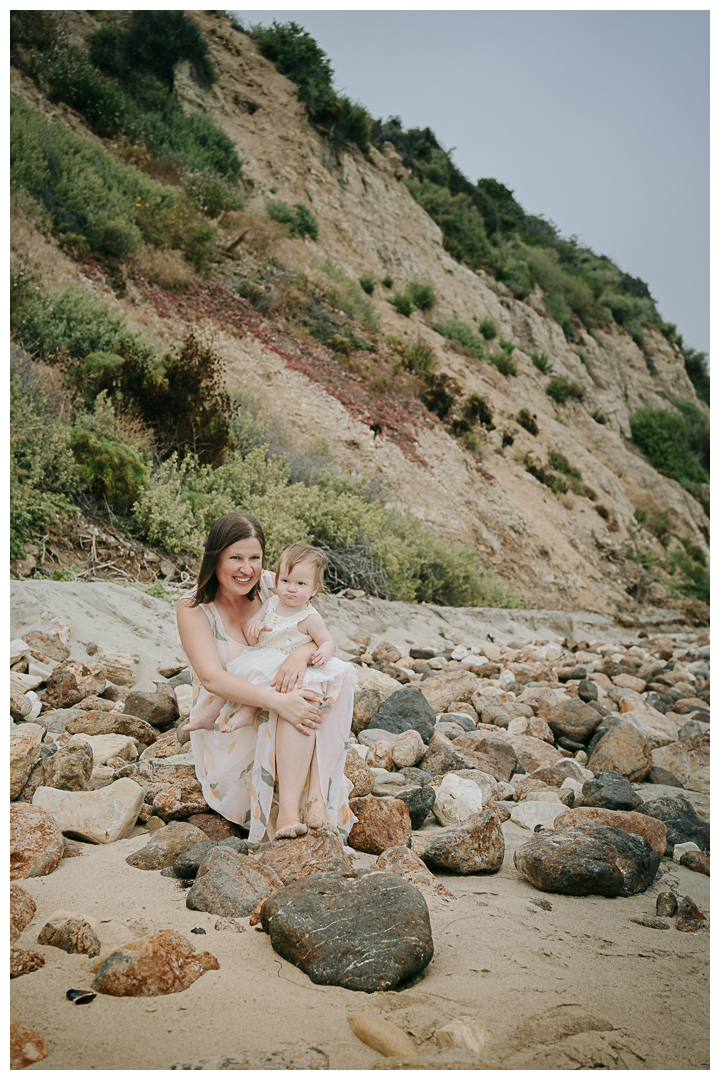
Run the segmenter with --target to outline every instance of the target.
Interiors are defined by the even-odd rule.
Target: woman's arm
[[[309,642],[298,647],[288,656],[279,669],[272,685],[283,695],[296,688],[302,688],[304,676],[311,657],[316,647],[314,642]]]
[[[188,601],[181,600],[178,605],[177,614],[178,628],[183,648],[194,672],[205,689],[211,693],[232,701],[274,711],[306,735],[319,726],[321,715],[313,692],[299,688],[293,693],[282,693],[277,690],[257,686],[226,671],[221,664],[211,627],[206,616],[200,607],[191,608]],[[307,650],[311,646],[302,646]]]

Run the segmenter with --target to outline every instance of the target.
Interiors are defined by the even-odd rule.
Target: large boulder
[[[514,860],[516,866],[536,887],[546,891],[578,896],[592,895],[629,896],[647,889],[653,883],[661,857],[643,837],[617,828],[582,825],[560,830],[540,832],[516,849]]]
[[[480,872],[496,872],[501,868],[505,850],[505,843],[499,819],[492,810],[487,809],[470,817],[463,825],[425,832],[413,833],[411,839],[411,849],[423,862],[460,874],[468,874]]]
[[[555,829],[563,829],[578,825],[597,825],[618,828],[644,837],[653,848],[661,857],[665,855],[667,843],[667,829],[662,821],[641,813],[607,809],[599,807],[585,806],[565,811],[555,819],[554,825]]]
[[[106,680],[104,667],[101,663],[66,660],[55,667],[48,678],[43,703],[54,710],[71,707],[90,695],[98,695],[104,691]]]
[[[210,851],[199,867],[196,880],[187,893],[186,904],[191,910],[206,911],[220,916],[240,918],[250,916],[259,903],[275,891],[283,887],[283,883],[274,871],[246,855],[238,853],[227,847],[219,845]]]
[[[142,848],[126,857],[126,864],[142,870],[158,870],[172,866],[178,856],[192,845],[207,839],[206,833],[200,828],[187,822],[172,821],[152,834],[152,839]]]
[[[115,996],[154,996],[180,992],[186,989],[207,971],[220,969],[219,961],[208,952],[200,952],[184,937],[174,930],[166,929],[131,942],[110,953],[99,968],[93,983],[93,989],[100,993]]]
[[[367,870],[353,874],[329,873],[313,875],[290,884],[266,900],[261,911],[262,926],[269,934],[273,948],[285,959],[299,967],[315,984],[336,985],[357,991],[393,990],[421,972],[433,957],[433,942],[427,905],[419,890],[393,873],[381,870]]]
[[[179,718],[179,710],[175,694],[172,687],[165,685],[160,692],[138,692],[134,691],[128,694],[124,703],[124,711],[147,722],[155,728],[168,728]]]
[[[555,735],[562,735],[580,742],[585,742],[599,724],[601,717],[598,711],[578,698],[569,697],[550,705],[538,705],[537,715],[546,721]]]
[[[72,746],[85,744],[90,746],[92,753],[93,767],[105,765],[109,759],[119,757],[126,761],[134,761],[137,757],[136,740],[130,736],[117,734],[89,735],[85,733],[72,735],[68,746]]]
[[[517,755],[511,743],[506,739],[493,738],[482,731],[475,731],[455,740],[455,750],[470,750],[475,753],[481,755],[486,763],[486,767],[479,765],[480,770],[493,776],[496,781],[509,781],[515,771],[517,764]]]
[[[412,829],[409,811],[404,801],[393,798],[378,798],[372,794],[364,797],[350,800],[350,809],[358,819],[353,825],[348,838],[348,844],[356,850],[378,855],[389,847],[409,844]]]
[[[306,835],[293,839],[284,839],[276,840],[262,851],[256,862],[271,870],[279,877],[284,885],[318,872],[352,872],[352,862],[344,850],[338,833],[331,828],[322,828],[316,829],[309,829]]]
[[[594,747],[588,761],[588,767],[596,776],[603,772],[615,772],[632,782],[638,782],[646,777],[652,766],[652,749],[650,741],[628,721],[621,721],[606,732]]]
[[[667,830],[667,845],[670,850],[677,844],[692,842],[696,843],[701,851],[710,852],[710,825],[699,817],[691,803],[684,797],[678,796],[673,798],[666,797],[647,801],[638,808],[638,813],[649,815],[663,822]]]
[[[64,853],[65,841],[61,831],[53,817],[41,807],[23,803],[14,803],[10,809],[10,878],[15,879],[47,875],[56,869]]]
[[[101,943],[92,925],[87,920],[80,918],[59,916],[51,919],[43,925],[37,939],[38,943],[60,948],[67,953],[78,953],[94,957],[100,955]]]
[[[558,750],[545,741],[529,735],[512,735],[509,741],[519,760],[528,773],[532,772],[542,766],[555,765],[565,756]]]
[[[150,747],[158,738],[158,731],[145,720],[125,712],[113,712],[72,709],[43,714],[43,720],[46,724],[51,719],[59,719],[62,723],[62,729],[73,735],[77,734],[98,735],[115,734],[129,736]]]
[[[424,742],[428,742],[433,732],[435,724],[435,712],[422,690],[412,687],[404,687],[386,698],[372,718],[371,726],[396,734],[411,730],[418,732]]]
[[[205,813],[210,809],[204,798],[200,782],[195,777],[179,780],[160,791],[154,796],[153,805],[154,812],[164,821],[186,819],[190,816],[197,813]]]
[[[33,798],[33,806],[41,807],[53,816],[62,832],[91,843],[107,844],[128,837],[134,827],[144,799],[143,789],[130,778],[125,777],[95,791],[72,792],[43,787],[38,788]]]
[[[40,786],[69,791],[84,791],[89,789],[93,767],[93,752],[91,747],[86,744],[74,744],[70,743],[59,747],[56,753],[43,760],[43,776]]]

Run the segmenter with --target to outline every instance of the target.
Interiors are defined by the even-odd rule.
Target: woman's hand
[[[301,645],[288,656],[279,669],[272,685],[278,692],[284,694],[295,689],[302,689],[303,681],[309,660],[316,647],[311,641],[309,644]]]
[[[298,689],[282,695],[276,706],[279,717],[291,724],[300,732],[305,735],[310,735],[319,728],[322,718],[318,703],[318,696],[314,691],[307,689]]]

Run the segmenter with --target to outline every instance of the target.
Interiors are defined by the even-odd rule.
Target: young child
[[[299,646],[313,641],[317,647],[311,656],[312,667],[307,670],[302,686],[317,691],[322,701],[328,683],[338,674],[334,668],[342,662],[333,659],[335,644],[321,616],[309,601],[322,589],[326,559],[320,550],[299,542],[289,546],[279,558],[274,594],[265,602],[255,618],[248,623],[245,634],[251,645],[227,665],[227,671],[249,682],[269,686],[289,653]],[[248,705],[240,705],[215,697],[204,711],[183,729],[212,728],[227,732],[254,724],[258,709]]]

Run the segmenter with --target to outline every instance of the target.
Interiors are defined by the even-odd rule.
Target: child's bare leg
[[[202,729],[212,730],[219,715],[225,703],[225,699],[213,697],[207,707],[199,714],[182,727],[182,731],[190,731]]]
[[[225,725],[220,727],[220,732],[227,732],[252,725],[254,722],[259,710],[255,707],[243,704],[227,719]]]

